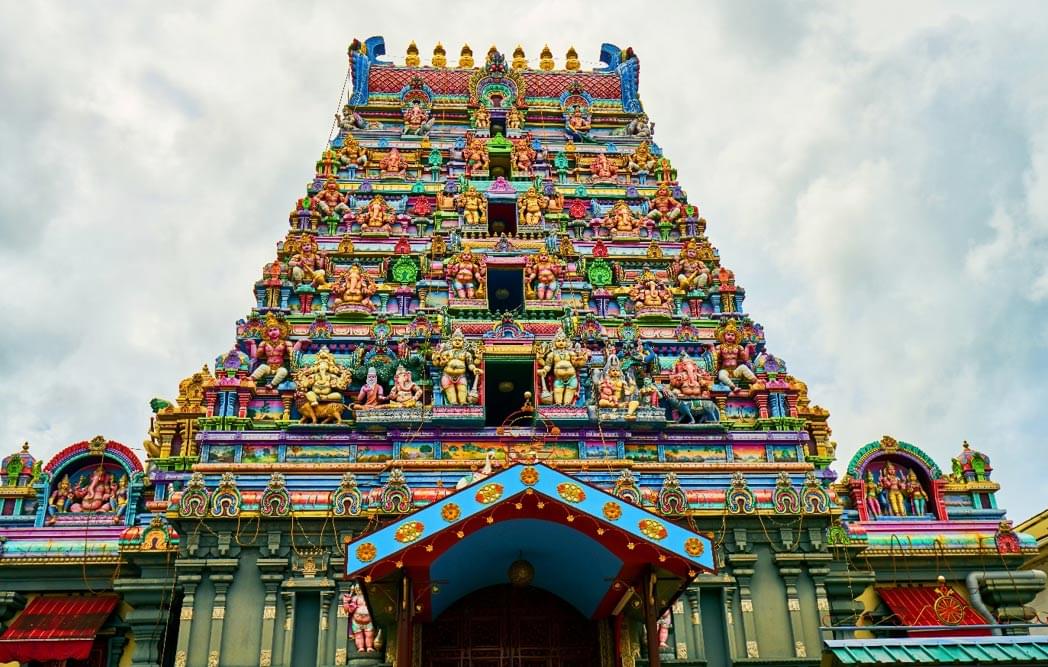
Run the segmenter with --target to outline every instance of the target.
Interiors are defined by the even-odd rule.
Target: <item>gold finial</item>
[[[571,71],[580,70],[580,62],[578,58],[578,54],[573,46],[568,49],[566,56],[566,61],[565,68]]]
[[[498,53],[498,50],[496,45],[492,44],[487,53],[486,59],[491,60],[493,56]]]
[[[528,63],[522,46],[518,44],[513,53],[511,65],[513,69],[528,69]]]
[[[412,41],[407,48],[407,51],[405,61],[405,65],[409,67],[416,67],[420,66],[421,62],[418,49],[414,41]]]
[[[435,67],[441,68],[446,67],[447,63],[445,49],[439,41],[434,48],[431,64]]]
[[[547,43],[540,53],[540,59],[539,66],[542,71],[552,71],[555,67],[552,51]]]
[[[460,57],[458,65],[461,68],[470,68],[474,67],[474,61],[471,49],[467,43],[461,48]]]
[[[104,452],[107,445],[107,441],[102,435],[98,435],[91,439],[88,446],[90,451],[94,453],[99,453]]]

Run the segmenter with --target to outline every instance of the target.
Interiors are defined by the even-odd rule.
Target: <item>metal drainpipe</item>
[[[968,574],[966,582],[972,607],[991,624],[997,625],[998,621],[993,615],[982,599],[980,589],[980,584],[990,577],[1014,580],[1035,580],[1043,583],[1046,575],[1043,571],[1035,570],[1025,571],[976,571]],[[1003,635],[999,627],[992,628],[992,634],[996,636]]]

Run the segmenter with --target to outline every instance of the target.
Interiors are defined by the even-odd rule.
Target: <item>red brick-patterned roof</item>
[[[468,95],[468,81],[474,70],[464,69],[410,68],[374,66],[369,71],[368,84],[371,93],[397,93],[409,85],[413,78],[419,76],[437,95],[457,94]],[[572,81],[578,81],[586,92],[596,99],[620,99],[620,79],[617,74],[601,74],[589,72],[561,72],[527,71],[522,73],[525,83],[527,97],[557,98],[567,90]]]

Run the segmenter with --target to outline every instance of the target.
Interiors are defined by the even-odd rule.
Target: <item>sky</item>
[[[685,190],[709,222],[708,235],[747,292],[745,309],[765,326],[769,350],[808,384],[812,401],[829,409],[840,473],[856,449],[887,434],[927,450],[945,471],[965,440],[991,456],[1001,504],[1016,521],[1048,507],[1044,376],[1048,373],[1048,63],[1048,6],[1038,2],[656,2],[239,3],[0,2],[0,377],[0,452],[14,451],[26,439],[37,456],[49,456],[70,443],[102,434],[142,451],[153,396],[175,398],[178,382],[234,343],[234,324],[253,306],[252,286],[287,230],[287,213],[303,193],[329,132],[347,70],[345,49],[352,39],[382,34],[395,61],[415,39],[425,61],[439,39],[453,61],[466,41],[481,55],[492,43],[508,54],[519,43],[534,63],[547,42],[560,64],[569,45],[592,68],[603,42],[633,47],[641,61],[640,96]]]

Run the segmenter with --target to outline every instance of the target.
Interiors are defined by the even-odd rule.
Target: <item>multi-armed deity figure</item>
[[[326,276],[328,268],[328,259],[326,253],[320,250],[315,239],[309,235],[301,237],[298,252],[293,255],[288,262],[292,282],[295,286],[305,284],[318,288],[326,285]]]
[[[393,384],[388,394],[389,406],[396,408],[412,408],[422,405],[423,389],[413,379],[411,371],[403,365],[398,365],[394,375]]]
[[[397,147],[393,147],[389,151],[379,162],[380,176],[383,178],[404,178],[406,173],[407,166],[407,162]]]
[[[375,305],[370,301],[370,297],[376,293],[377,287],[370,275],[363,269],[359,263],[354,263],[348,269],[337,274],[335,281],[331,286],[332,307],[336,312],[344,308],[359,308],[369,312],[375,310]]]
[[[672,222],[677,220],[682,215],[684,208],[683,204],[674,198],[670,189],[666,183],[661,183],[650,202],[650,208],[647,217],[659,222]]]
[[[620,360],[612,348],[605,352],[607,359],[604,368],[597,378],[596,385],[596,404],[598,408],[609,409],[625,409],[624,420],[635,420],[637,411],[640,405],[639,391],[632,373],[627,373],[622,369]]]
[[[460,194],[454,198],[455,206],[462,210],[464,223],[467,225],[481,225],[486,224],[487,218],[487,199],[474,186],[470,185]]]
[[[350,211],[346,196],[339,190],[337,179],[331,178],[325,182],[320,191],[315,195],[314,200],[318,209],[324,217],[335,216],[340,217]]]
[[[627,160],[627,168],[631,174],[637,174],[641,172],[651,173],[657,165],[657,157],[653,154],[647,141],[643,141],[637,147]]]
[[[523,129],[525,120],[524,114],[515,106],[509,109],[506,117],[507,129],[518,130]]]
[[[650,269],[646,269],[638,279],[629,292],[629,296],[637,313],[652,312],[671,313],[673,301],[672,293],[658,278]]]
[[[537,152],[525,136],[512,140],[512,153],[513,167],[516,172],[524,174],[531,174],[537,156]]]
[[[351,588],[349,593],[344,594],[342,602],[343,609],[351,620],[350,632],[353,638],[357,651],[361,653],[375,652],[375,627],[364,595],[359,586],[354,584]]]
[[[605,216],[603,220],[603,226],[608,229],[615,235],[636,236],[640,227],[640,222],[628,205],[625,201],[621,200],[615,203],[611,209]]]
[[[377,232],[388,231],[395,219],[395,213],[382,195],[376,194],[360,211],[357,217],[362,232]]]
[[[486,276],[486,267],[483,257],[475,255],[468,249],[455,257],[447,264],[445,274],[450,283],[451,293],[459,299],[469,299],[478,298],[482,292],[480,288]]]
[[[433,353],[433,364],[443,371],[440,381],[445,400],[450,405],[472,405],[479,403],[479,383],[483,371],[481,367],[482,361],[480,350],[466,340],[460,328],[455,330],[449,340],[441,343]],[[468,379],[472,373],[472,384]]]
[[[524,277],[530,292],[534,293],[534,298],[541,300],[553,300],[560,297],[560,285],[559,280],[564,270],[564,263],[550,255],[548,251],[544,250],[533,255],[529,255],[526,262]]]
[[[566,117],[565,124],[565,133],[568,138],[574,141],[592,142],[594,140],[591,135],[591,122],[587,113],[584,113],[579,105],[575,105],[571,113]]]
[[[678,258],[671,267],[671,271],[676,278],[677,286],[686,292],[703,289],[710,283],[710,270],[706,264],[700,257],[700,245],[690,238],[682,247]]]
[[[589,359],[591,353],[578,342],[573,346],[562,328],[550,343],[545,343],[537,346],[536,355],[539,364],[538,375],[541,388],[540,395],[540,403],[557,405],[570,406],[575,404],[579,386],[578,371],[584,367]],[[547,379],[549,372],[553,373],[552,386]]]
[[[534,186],[521,195],[517,204],[518,208],[520,223],[525,226],[539,226],[542,222],[542,215],[550,200],[537,190]]]
[[[424,136],[428,135],[435,121],[435,118],[431,118],[429,113],[421,104],[417,99],[412,102],[411,106],[403,111],[404,129],[403,134],[406,136]]]
[[[463,157],[466,162],[465,170],[467,175],[471,175],[477,172],[487,170],[489,166],[489,155],[486,141],[480,137],[473,137],[468,142],[462,153]]]
[[[359,145],[359,144],[352,135],[347,133],[343,138],[343,143],[338,152],[338,159],[341,167],[344,168],[354,167],[362,169],[366,167],[368,160],[367,150]]]
[[[590,165],[591,182],[614,182],[616,179],[618,167],[613,161],[609,159],[606,153],[600,152],[595,157]]]
[[[262,342],[256,344],[254,340],[248,338],[249,356],[260,362],[250,377],[256,382],[260,382],[268,376],[272,376],[269,383],[270,387],[275,388],[286,379],[289,373],[289,364],[292,355],[298,352],[305,341],[301,340],[293,344],[288,341],[289,333],[288,323],[278,319],[270,312],[266,318],[264,328],[264,338]]]
[[[747,381],[751,385],[758,380],[750,366],[750,354],[747,346],[740,344],[740,334],[736,320],[729,320],[719,328],[716,335],[719,342],[715,347],[715,356],[718,380],[733,391],[740,391],[735,381],[741,378]]]
[[[328,348],[324,346],[319,351],[311,364],[297,369],[294,376],[297,391],[304,396],[309,405],[316,407],[321,403],[340,402],[344,399],[341,392],[346,390],[351,380],[351,375],[348,369],[339,364]]]

